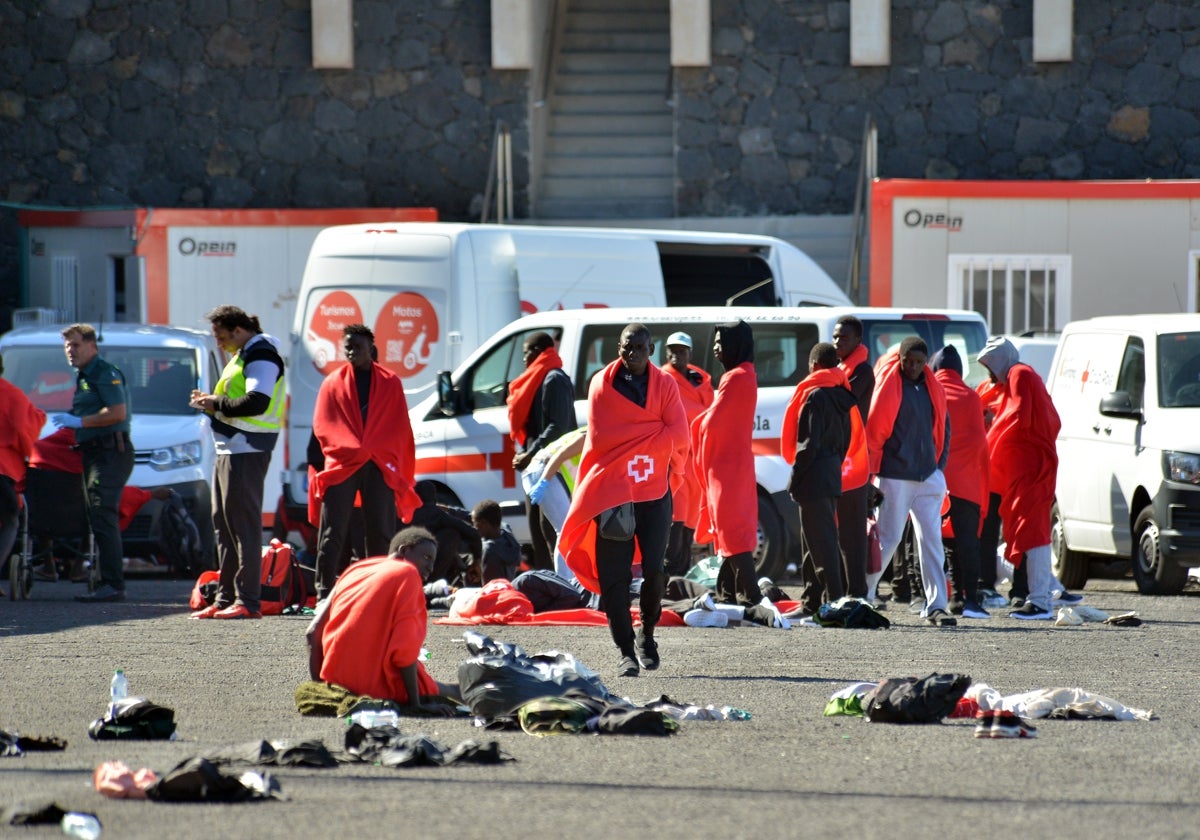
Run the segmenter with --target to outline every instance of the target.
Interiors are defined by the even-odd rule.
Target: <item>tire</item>
[[[1087,556],[1071,549],[1067,546],[1060,512],[1056,503],[1051,510],[1051,549],[1052,571],[1067,589],[1082,589],[1087,584],[1090,562]]]
[[[1161,595],[1180,594],[1187,581],[1188,569],[1174,561],[1163,557],[1161,549],[1160,529],[1152,506],[1147,506],[1139,513],[1134,526],[1134,542],[1132,562],[1133,573],[1139,592],[1146,595]]]
[[[779,580],[786,569],[787,541],[782,520],[772,504],[770,498],[760,493],[758,497],[758,544],[754,553],[755,566],[759,577],[767,577],[773,580]]]

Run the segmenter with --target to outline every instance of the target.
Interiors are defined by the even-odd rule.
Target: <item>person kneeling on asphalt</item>
[[[386,557],[367,558],[351,565],[341,574],[328,597],[320,602],[307,632],[310,678],[340,686],[357,695],[393,701],[421,713],[449,713],[445,706],[422,702],[425,697],[459,697],[458,684],[437,682],[427,673],[419,658],[427,631],[427,612],[423,583],[431,571],[438,545],[429,530],[409,527],[394,535]]]

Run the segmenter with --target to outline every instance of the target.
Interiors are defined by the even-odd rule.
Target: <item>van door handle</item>
[[[1094,433],[1099,434],[1100,430],[1100,426],[1097,422],[1092,428]]]
[[[1107,435],[1111,435],[1112,430],[1112,426],[1111,425],[1104,427],[1103,431]],[[1094,433],[1099,434],[1101,430],[1101,426],[1097,423],[1092,428]]]

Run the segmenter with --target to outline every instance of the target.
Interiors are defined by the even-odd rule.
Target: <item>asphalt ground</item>
[[[256,739],[319,739],[340,749],[346,726],[338,719],[301,717],[294,709],[293,688],[306,677],[305,619],[280,617],[236,622],[187,621],[185,580],[134,579],[124,604],[82,605],[71,599],[83,587],[66,583],[36,584],[30,602],[0,601],[0,728],[28,735],[58,735],[70,741],[67,750],[0,759],[0,805],[45,800],[100,815],[106,838],[440,837],[469,838],[648,837],[869,837],[1176,838],[1200,836],[1200,632],[1200,596],[1140,597],[1129,579],[1089,581],[1085,604],[1113,613],[1136,610],[1145,623],[1136,629],[1096,625],[1065,628],[998,617],[938,630],[893,605],[890,630],[663,628],[659,634],[663,668],[634,679],[613,677],[617,657],[605,627],[491,627],[482,632],[532,651],[563,649],[600,672],[609,688],[641,703],[665,694],[678,701],[740,707],[752,712],[751,721],[687,722],[669,738],[583,735],[537,738],[518,731],[484,732],[464,720],[403,719],[403,732],[427,734],[445,745],[495,738],[516,762],[402,770],[352,764],[333,769],[272,769],[289,801],[230,805],[177,805],[106,799],[91,788],[92,769],[109,758],[164,773],[186,757]],[[1053,686],[1076,686],[1158,714],[1154,722],[1038,721],[1036,740],[980,740],[968,720],[906,727],[821,714],[829,695],[851,682],[934,672],[964,672],[1006,694]],[[85,734],[88,724],[103,713],[115,667],[127,672],[131,692],[176,710],[178,741],[94,742]],[[431,624],[427,643],[434,677],[451,680],[464,653],[463,628]],[[60,837],[56,827],[0,828],[0,837]]]

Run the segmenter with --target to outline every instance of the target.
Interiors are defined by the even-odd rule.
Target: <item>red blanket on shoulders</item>
[[[406,523],[422,502],[414,491],[415,447],[402,381],[393,372],[373,362],[368,414],[365,426],[362,418],[353,366],[346,363],[325,378],[318,394],[313,417],[313,430],[321,444],[325,459],[325,469],[315,474],[309,491],[309,522],[319,522],[321,502],[326,488],[344,482],[370,460],[377,465],[395,495],[397,514]]]
[[[688,451],[688,426],[675,382],[654,365],[648,367],[649,381],[644,409],[614,389],[613,378],[624,365],[617,359],[594,377],[588,392],[588,431],[578,473],[579,479],[560,536],[559,547],[578,580],[591,591],[599,592],[595,560],[596,517],[606,510],[628,502],[645,502],[659,499],[682,483]]]
[[[945,472],[948,494],[981,505],[982,513],[986,516],[989,487],[989,454],[983,415],[983,406],[978,394],[964,383],[961,374],[944,367],[933,374],[943,386],[951,425],[951,442]]]
[[[26,460],[31,454],[46,419],[45,413],[32,404],[20,389],[6,380],[0,378],[0,474],[7,476],[19,485],[24,480]]]
[[[524,447],[527,439],[526,425],[541,385],[546,376],[551,370],[563,368],[563,361],[554,346],[541,351],[528,367],[509,384],[508,409],[511,439],[520,447]]]
[[[685,375],[679,373],[670,363],[665,363],[660,368],[676,382],[689,426],[695,418],[712,404],[715,396],[709,373],[693,365],[688,365],[689,371],[694,371],[701,375],[702,379],[700,386],[693,385]],[[682,483],[678,490],[673,492],[673,521],[682,522],[690,529],[695,529],[699,519],[701,507],[701,487],[694,470],[694,453],[689,452],[689,465]]]
[[[898,352],[892,352],[880,358],[875,370],[876,381],[867,423],[867,438],[871,475],[879,472],[885,442],[891,437],[895,420],[902,398],[902,374]],[[932,431],[935,455],[940,459],[944,444],[946,412],[946,402],[943,387],[927,367],[924,378],[932,405]]]
[[[715,543],[716,553],[724,557],[754,551],[758,542],[758,509],[756,479],[752,443],[757,397],[757,376],[752,362],[745,362],[723,374],[712,406],[692,422],[692,433],[695,471],[702,488],[700,515],[695,534],[696,543]]]
[[[1018,566],[1027,550],[1050,544],[1050,510],[1054,501],[1058,461],[1055,441],[1062,422],[1039,375],[1027,364],[1019,363],[1012,366],[1002,387],[995,418],[987,434],[991,457],[992,488],[1001,495],[1000,515],[1002,520],[1008,560]]]
[[[786,463],[795,464],[799,416],[808,397],[815,390],[826,387],[843,387],[850,391],[850,384],[845,370],[840,367],[814,371],[798,384],[785,409],[780,438],[781,455]],[[847,491],[863,487],[869,479],[867,443],[861,416],[857,409],[850,412],[851,428],[851,440],[842,468],[842,490]]]

